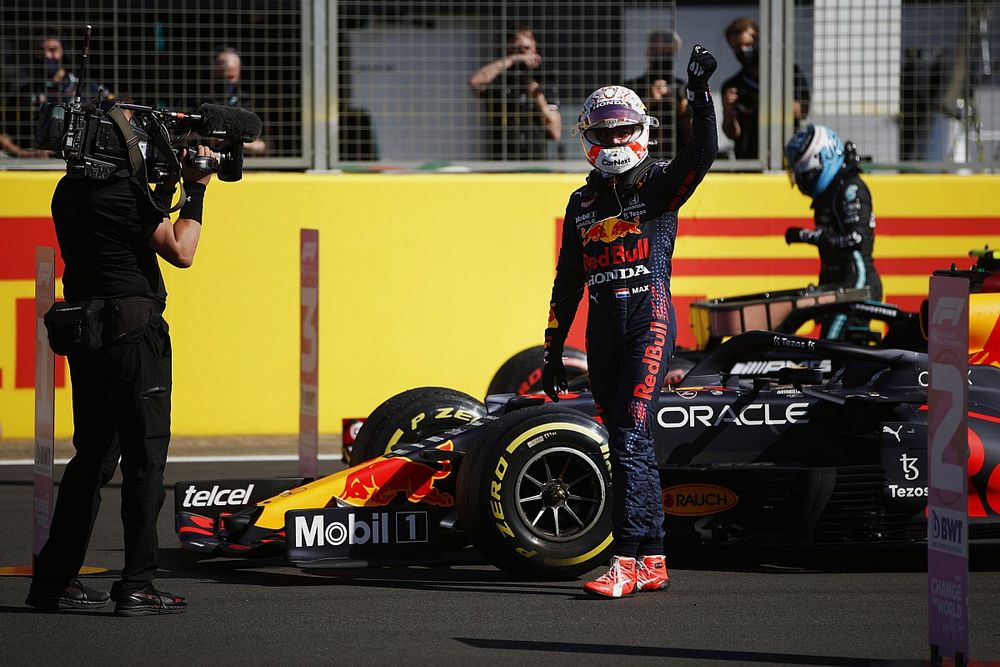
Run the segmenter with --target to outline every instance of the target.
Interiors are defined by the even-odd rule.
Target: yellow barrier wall
[[[320,229],[320,431],[339,432],[341,417],[364,415],[393,393],[419,385],[450,386],[481,397],[498,366],[516,351],[541,342],[556,251],[556,226],[570,192],[582,183],[582,174],[458,175],[321,175],[250,173],[239,184],[213,183],[206,199],[204,232],[194,267],[183,271],[162,264],[169,292],[167,316],[174,344],[174,434],[294,433],[298,425],[299,228]],[[755,258],[762,263],[746,275],[712,269],[675,270],[674,295],[680,300],[800,286],[816,280],[815,248],[783,244],[784,221],[760,228],[760,218],[811,218],[809,200],[790,188],[785,176],[711,174],[683,210],[677,261]],[[974,224],[943,225],[940,233],[894,234],[878,240],[875,259],[963,257],[971,247],[1000,244],[999,176],[868,176],[879,218],[969,218]],[[33,436],[33,390],[17,386],[17,367],[31,357],[18,342],[17,303],[33,297],[33,277],[0,266],[0,422],[7,439]],[[0,248],[7,245],[7,254],[28,252],[25,229],[50,228],[48,204],[59,173],[0,172]],[[926,292],[926,275],[884,275],[887,293],[916,296]],[[57,436],[71,434],[69,389],[57,389]],[[783,259],[801,260],[802,274],[769,270]],[[744,219],[754,219],[763,233],[746,236]],[[712,220],[711,233],[697,232],[698,220]]]

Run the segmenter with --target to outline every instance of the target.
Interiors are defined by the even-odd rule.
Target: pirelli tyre
[[[487,390],[487,395],[506,393],[515,393],[519,395],[542,392],[541,379],[544,346],[538,345],[519,352],[502,364],[492,379]],[[569,347],[564,350],[563,357],[569,383],[572,387],[573,383],[586,377],[588,372],[586,353],[573,347]]]
[[[483,403],[469,395],[452,389],[440,387],[423,387],[405,391],[390,398],[376,408],[362,426],[355,440],[350,462],[352,466],[385,454],[398,444],[412,442],[473,421],[487,414]]]
[[[529,578],[562,579],[577,577],[606,561],[612,548],[611,483],[607,432],[590,418],[571,409],[547,405],[516,410],[483,427],[480,435],[462,460],[457,481],[457,503],[460,526],[486,560],[512,575]]]

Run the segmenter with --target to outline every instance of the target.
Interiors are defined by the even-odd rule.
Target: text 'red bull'
[[[634,396],[641,399],[652,400],[654,390],[657,388],[657,378],[663,358],[663,351],[668,335],[667,326],[664,322],[653,320],[650,325],[650,330],[655,335],[652,343],[646,347],[642,362],[645,366],[647,373],[642,382],[636,385],[634,389]]]
[[[624,245],[620,244],[609,245],[604,247],[603,251],[593,255],[584,255],[584,263],[586,271],[624,264],[631,264],[640,260],[649,259],[649,238],[642,238],[637,242],[635,247],[627,250]]]

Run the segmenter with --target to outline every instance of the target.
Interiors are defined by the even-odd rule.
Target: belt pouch
[[[104,300],[97,299],[55,303],[44,316],[44,323],[47,330],[50,347],[56,354],[65,355],[82,351],[91,352],[100,349],[103,339],[103,323],[101,315],[105,305]]]
[[[108,305],[108,322],[110,329],[110,342],[120,341],[141,329],[149,322],[157,308],[157,301],[146,297],[122,297],[110,301]]]

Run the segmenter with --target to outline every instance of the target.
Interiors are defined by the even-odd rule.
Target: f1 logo
[[[961,320],[966,304],[966,299],[951,297],[942,297],[938,299],[932,318],[932,324],[940,324],[945,323],[951,326],[958,326]]]

